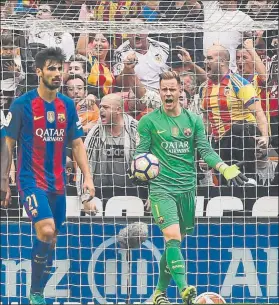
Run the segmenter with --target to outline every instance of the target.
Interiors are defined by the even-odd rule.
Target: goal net
[[[12,100],[39,86],[33,59],[39,51],[47,47],[60,47],[67,57],[63,69],[63,81],[60,91],[74,100],[85,134],[84,139],[96,190],[95,202],[98,211],[95,216],[90,204],[82,206],[82,178],[69,146],[67,154],[66,176],[67,182],[67,219],[58,236],[54,263],[45,292],[48,304],[152,304],[152,296],[158,280],[160,259],[164,249],[163,237],[148,207],[148,187],[132,185],[126,173],[138,141],[136,133],[137,122],[145,115],[162,106],[159,90],[159,74],[174,69],[181,77],[180,105],[184,108],[206,118],[208,139],[217,152],[228,157],[227,162],[246,161],[243,169],[250,181],[243,187],[227,187],[216,172],[206,166],[196,152],[196,221],[194,233],[186,237],[181,246],[186,263],[187,282],[197,287],[198,295],[207,292],[218,293],[229,303],[278,304],[278,107],[278,1],[30,1],[1,1],[1,108],[7,116]],[[5,304],[27,304],[31,281],[31,253],[35,231],[20,202],[16,185],[17,155],[15,150],[10,176],[12,202],[8,209],[1,208],[1,257],[0,303]],[[207,52],[213,45],[225,48],[229,52],[228,71],[237,81],[225,82],[229,77],[220,78],[223,61],[215,63],[219,68],[216,82],[208,80],[214,68],[214,58]],[[170,154],[188,154],[187,146],[193,130],[183,129],[183,141],[179,137],[179,130],[173,126],[170,137],[177,139],[161,146]],[[250,83],[254,87],[256,99],[260,101],[266,121],[259,121],[258,112],[243,106],[252,99],[237,93],[240,87]],[[171,303],[182,303],[176,284],[172,280],[167,292]],[[262,150],[257,139],[264,128],[260,124],[265,124],[269,134],[269,148]],[[113,98],[121,104],[111,110],[103,107],[107,94],[116,93]],[[228,121],[227,114],[235,111],[235,104],[238,109],[239,119]],[[41,137],[55,140],[56,135],[47,130],[42,132]],[[113,135],[114,128],[123,119],[125,127]],[[220,140],[219,136],[222,131],[233,130]]]

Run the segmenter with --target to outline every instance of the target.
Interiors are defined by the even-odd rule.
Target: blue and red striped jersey
[[[38,94],[37,88],[26,93],[14,101],[11,106],[6,121],[6,135],[18,141],[18,152],[17,179],[18,189],[23,190],[30,187],[37,187],[46,191],[58,193],[65,192],[66,177],[65,173],[66,157],[66,150],[67,144],[83,135],[83,131],[73,101],[59,92],[53,102],[45,102]]]

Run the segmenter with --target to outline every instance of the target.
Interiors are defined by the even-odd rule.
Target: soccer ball
[[[146,181],[151,180],[157,177],[159,173],[159,161],[156,156],[153,155],[149,153],[143,153],[138,155],[137,155],[132,162],[131,167],[131,172],[134,177],[141,181]]]
[[[226,304],[226,302],[223,297],[216,293],[210,292],[205,292],[196,297],[195,301],[193,302],[196,304]]]

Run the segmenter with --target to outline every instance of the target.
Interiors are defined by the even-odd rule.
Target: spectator
[[[30,0],[24,1],[18,0],[20,1],[7,1],[8,3],[14,6],[14,10],[17,14],[20,13],[27,13],[32,14],[30,13],[35,13],[37,12],[38,2],[40,1],[36,0]],[[12,2],[17,2],[16,4]]]
[[[188,109],[190,110],[191,100],[191,98],[188,92],[187,92],[183,87],[180,95],[179,100],[179,101],[181,105],[183,108]]]
[[[168,70],[168,66],[166,64],[169,52],[169,46],[163,42],[159,42],[149,38],[147,34],[128,34],[128,40],[123,43],[114,53],[114,64],[113,70],[116,77],[116,86],[122,88],[126,82],[123,79],[125,76],[123,72],[124,67],[124,63],[131,54],[136,54],[135,58],[136,64],[134,69],[137,76],[145,87],[154,90],[158,90],[159,86],[159,74],[164,71]],[[133,23],[140,23],[144,22],[144,18],[141,16],[136,17],[132,16],[128,16],[126,19]]]
[[[125,17],[131,14],[133,15],[137,15],[141,12],[141,8],[140,1],[123,1],[119,0],[121,1],[95,1],[97,2],[94,7],[92,7],[91,11],[94,15],[95,20],[102,21],[121,21],[125,19]]]
[[[153,22],[158,20],[164,18],[163,14],[161,14],[160,9],[160,2],[163,2],[161,1],[141,1],[142,3],[142,14],[146,21],[151,21]]]
[[[59,2],[55,1],[47,1],[53,3],[54,10],[53,11],[54,16],[58,19],[65,20],[78,20],[82,4],[86,1],[82,0],[73,0],[75,1],[69,0],[60,0]],[[92,3],[95,0],[91,0]]]
[[[110,21],[124,21],[129,14],[134,15],[138,15],[141,11],[141,6],[140,1],[95,1],[95,3],[90,2],[90,6],[84,3],[81,8],[79,19],[80,21],[85,20]],[[116,48],[120,46],[127,38],[127,34],[115,34],[113,38],[112,44],[112,48]]]
[[[88,61],[87,58],[79,54],[76,54],[70,58],[69,63],[68,74],[71,75],[77,75],[77,74],[81,76],[85,79],[87,79],[91,69],[91,66]]]
[[[86,81],[87,83],[88,76],[91,69],[91,66],[87,58],[86,57],[79,54],[77,54],[75,55],[70,57],[69,62],[66,63],[66,65],[64,65],[64,69],[63,82],[66,83],[70,75],[77,75],[77,74],[83,77]]]
[[[137,105],[137,109],[141,114],[145,109],[150,108],[155,109],[161,107],[161,99],[158,93],[145,87],[136,74],[135,68],[137,64],[137,60],[136,53],[134,52],[129,54],[128,54],[126,58],[123,63],[124,67],[123,69],[122,76],[123,88],[131,92],[135,95]],[[134,107],[131,108],[135,109]]]
[[[28,45],[29,56],[27,60],[26,58],[25,64],[26,68],[26,78],[21,81],[20,82],[17,88],[16,95],[17,96],[19,96],[31,90],[36,88],[38,85],[38,77],[36,73],[35,66],[35,61],[34,59],[37,53],[41,50],[46,48],[47,47],[43,44],[37,43],[32,43]]]
[[[278,137],[279,127],[279,118],[278,91],[278,56],[276,53],[271,59],[270,76],[268,82],[268,87],[270,92],[269,101],[270,126],[271,128],[271,143],[273,147],[276,151],[279,156],[279,141]],[[277,42],[277,47],[278,45],[278,40]]]
[[[278,60],[270,59],[271,63],[270,71],[270,75],[268,78],[267,68],[264,64],[260,57],[257,53],[253,46],[253,42],[251,39],[247,39],[244,43],[245,44],[238,46],[236,56],[239,73],[243,75],[247,80],[253,84],[259,97],[261,100],[262,107],[266,114],[270,123],[271,143],[274,148],[278,151],[278,92],[278,77],[274,77],[274,73],[276,73],[274,67],[277,61],[277,68],[278,66]],[[270,65],[269,59],[266,55],[262,57],[266,63]],[[278,74],[278,67],[277,72]]]
[[[93,40],[87,43],[87,38],[81,33],[77,46],[77,52],[82,55],[87,54],[89,62],[91,66],[90,73],[88,77],[88,84],[96,88],[98,97],[101,98],[105,95],[113,92],[115,81],[114,75],[112,73],[110,67],[110,63],[109,59],[111,42],[111,37],[100,33],[95,35]]]
[[[245,7],[246,13],[254,20],[278,20],[278,2],[276,1],[271,1],[265,0],[257,1],[252,0],[248,1]]]
[[[71,152],[71,157],[67,156],[66,159],[66,184],[69,185],[74,185],[76,181],[75,180],[75,176],[76,162],[74,161],[72,161],[73,156]]]
[[[96,98],[92,94],[88,95],[86,88],[86,83],[85,79],[81,76],[77,74],[78,75],[70,75],[66,83],[66,93],[70,98],[74,100],[79,117],[85,133],[86,133],[95,125],[99,118],[99,109],[96,104]]]
[[[137,98],[132,89],[130,89],[129,92],[125,92],[119,93],[122,97],[124,101],[124,111],[138,121],[142,118],[141,117],[148,113],[153,111],[154,108],[152,106],[155,102],[157,98],[158,101],[160,97],[158,93],[152,92],[155,99],[151,98],[151,96],[147,97],[147,94],[144,98],[140,99]],[[148,102],[148,98],[150,98],[149,100]]]
[[[180,74],[181,81],[184,89],[189,95],[190,98],[193,99],[197,91],[197,79],[196,74],[191,71],[186,71],[181,73]]]
[[[1,36],[1,103],[6,103],[5,105],[1,105],[5,110],[9,109],[10,104],[12,99],[15,95],[16,90],[18,86],[19,82],[25,78],[25,74],[23,71],[21,58],[20,54],[20,50],[18,46],[18,39],[9,35]]]
[[[165,17],[167,21],[176,21],[184,22],[193,23],[193,25],[198,22],[204,22],[204,18],[203,5],[202,1],[188,0],[186,1],[160,1],[160,12],[167,17]],[[176,50],[176,46],[180,46],[188,50],[189,53],[194,62],[199,66],[203,67],[204,56],[203,55],[203,32],[191,32],[193,33],[173,34],[170,35],[170,43],[171,47],[170,62],[173,63],[179,60],[177,56],[179,52]]]
[[[28,45],[28,49],[30,50],[32,58],[35,59],[37,53],[46,48],[47,48],[47,46],[41,43],[31,43],[29,44]]]
[[[251,83],[252,83],[256,90],[256,92],[261,102],[262,107],[267,117],[269,117],[269,110],[267,106],[268,101],[267,82],[268,77],[267,73],[267,69],[266,67],[257,53],[253,45],[253,39],[246,39],[243,44],[238,46],[236,52],[236,61],[238,72],[239,74]]]
[[[178,73],[178,74],[182,74],[186,71],[193,71],[199,81],[200,84],[204,82],[206,79],[206,72],[199,66],[194,62],[193,62],[189,52],[186,49],[179,46],[176,46],[178,52],[177,55],[179,61],[176,62],[172,64],[172,69]]]
[[[229,67],[230,58],[228,50],[219,45],[215,45],[208,50],[205,62],[207,75],[209,80],[202,84],[200,89],[201,107],[204,112],[205,121],[209,121],[215,141],[216,147],[221,158],[226,162],[233,163],[237,161],[246,161],[245,169],[247,174],[254,177],[255,173],[255,148],[264,152],[268,146],[268,124],[260,103],[254,88],[250,83],[239,75],[235,73],[230,72]]]
[[[204,43],[204,56],[207,52],[207,49],[211,47],[214,44],[218,44],[222,45],[229,50],[231,59],[230,64],[230,69],[234,72],[236,72],[236,55],[235,55],[237,46],[243,42],[243,36],[247,36],[251,34],[249,34],[240,32],[239,30],[233,31],[230,30],[234,27],[240,28],[242,24],[244,30],[248,23],[252,26],[254,23],[253,19],[243,12],[237,9],[237,1],[219,1],[219,7],[214,10],[214,14],[205,14],[205,22],[212,24],[218,23],[223,30],[219,32],[213,32],[205,31],[203,43]],[[205,13],[207,9],[205,6]]]
[[[260,158],[257,162],[257,167],[256,169],[258,178],[257,183],[257,185],[261,185],[270,187],[271,185],[276,186],[277,190],[276,193],[278,196],[278,171],[279,167],[278,160],[274,161],[267,156],[264,158]]]
[[[90,130],[85,140],[85,144],[87,151],[92,176],[94,177],[94,183],[96,190],[96,196],[103,200],[104,206],[108,199],[114,196],[127,195],[138,196],[138,188],[132,184],[130,180],[127,176],[127,169],[129,168],[136,146],[137,121],[127,114],[123,113],[123,100],[119,94],[109,94],[102,98],[100,106],[100,122]],[[77,185],[81,196],[81,200],[84,201],[86,194],[84,194],[81,185],[82,179],[78,179]],[[106,199],[102,196],[106,194]]]
[[[75,50],[75,46],[73,38],[71,34],[67,32],[57,32],[49,30],[34,29],[30,31],[28,43],[41,43],[49,47],[60,47],[66,55],[66,61],[68,61],[73,54],[74,56]],[[38,7],[38,11],[35,18],[42,20],[54,20],[53,11],[54,6],[47,4],[42,4]]]
[[[1,11],[0,9],[1,16],[1,20],[8,18],[13,14],[14,10],[14,3],[13,3],[6,1],[1,1],[0,4]],[[2,28],[1,31],[2,33]]]
[[[184,48],[176,46],[178,52],[176,57],[180,60],[172,64],[172,69],[178,73],[179,73],[182,84],[183,91],[181,97],[180,97],[183,102],[183,107],[188,109],[197,114],[200,114],[199,98],[195,88],[207,80],[206,73],[202,68],[192,61],[192,59],[188,51]]]

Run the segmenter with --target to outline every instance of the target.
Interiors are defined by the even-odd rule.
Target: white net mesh
[[[67,56],[61,92],[74,99],[86,136],[85,142],[96,189],[97,216],[90,216],[90,205],[82,206],[79,197],[81,190],[79,173],[69,148],[67,163],[67,221],[58,238],[54,265],[45,293],[49,303],[73,303],[123,304],[151,302],[159,272],[159,261],[164,249],[162,234],[144,205],[148,196],[147,188],[133,186],[125,174],[136,143],[136,123],[142,116],[160,106],[159,85],[159,74],[170,69],[180,72],[183,85],[180,100],[182,106],[198,114],[206,113],[209,119],[227,101],[219,90],[207,100],[209,89],[204,61],[208,48],[215,44],[223,45],[230,52],[230,69],[251,82],[257,91],[269,123],[270,147],[265,155],[258,147],[254,137],[259,136],[254,129],[244,132],[246,124],[240,123],[242,134],[236,136],[245,140],[238,142],[229,134],[224,137],[229,140],[222,146],[214,146],[218,151],[228,157],[228,162],[243,158],[250,167],[245,168],[251,183],[243,188],[226,188],[218,175],[212,170],[205,168],[202,161],[197,161],[196,230],[181,245],[186,259],[188,283],[197,286],[198,293],[214,292],[223,296],[228,303],[278,303],[278,170],[278,32],[277,1],[7,1],[1,3],[1,106],[6,116],[13,99],[39,86],[34,65],[35,54],[44,47],[59,46]],[[31,256],[33,229],[20,204],[16,187],[17,157],[15,152],[10,178],[13,199],[10,209],[1,209],[1,279],[0,297],[2,304],[27,304],[31,280]],[[116,137],[106,134],[102,128],[97,128],[102,97],[112,92],[118,92],[124,99],[125,123],[126,129]],[[126,234],[119,242],[119,232],[129,224],[140,221],[147,224],[149,238],[134,249],[125,249]],[[124,60],[136,50],[135,73],[125,69]],[[173,281],[168,292],[171,302],[182,302]],[[215,145],[214,122],[209,123],[209,140]],[[248,57],[245,51],[254,48],[259,57]],[[145,225],[140,230],[142,241],[146,238]],[[217,107],[203,108],[215,99]],[[216,121],[222,121],[223,107]],[[131,243],[138,244],[138,239],[132,239]],[[263,74],[267,74],[262,79],[255,77]],[[187,53],[182,53],[180,47],[184,47]],[[258,159],[249,159],[258,153]],[[247,39],[254,42],[247,46]],[[240,111],[246,111],[241,103]]]

